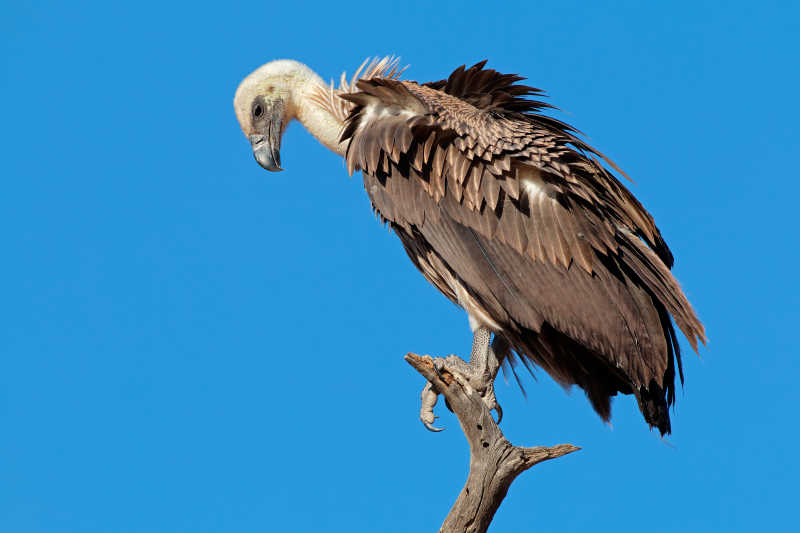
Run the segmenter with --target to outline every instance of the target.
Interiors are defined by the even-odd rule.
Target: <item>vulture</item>
[[[632,393],[647,424],[664,435],[671,431],[669,408],[675,400],[676,374],[684,381],[676,325],[696,352],[706,342],[704,328],[671,271],[673,256],[650,214],[614,174],[627,177],[613,162],[580,138],[578,130],[542,112],[553,107],[539,100],[542,90],[518,83],[526,78],[486,68],[486,61],[454,70],[447,79],[423,83],[403,80],[396,59],[386,58],[363,63],[349,82],[343,73],[339,87],[327,84],[307,66],[294,60],[276,60],[262,66],[243,79],[234,96],[235,114],[260,166],[269,171],[280,171],[280,142],[287,125],[295,118],[326,147],[344,157],[349,174],[360,170],[373,209],[399,238],[412,263],[439,292],[465,310],[474,336],[470,364],[454,356],[436,360],[437,368],[453,369],[473,384],[491,410],[503,417],[492,387],[499,367],[508,368],[521,361],[529,370],[540,367],[563,387],[580,386],[602,420],[610,420],[612,396]],[[423,389],[421,419],[433,431],[435,392],[429,384]]]

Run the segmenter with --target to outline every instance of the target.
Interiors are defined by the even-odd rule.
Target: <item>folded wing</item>
[[[536,112],[546,105],[528,98],[539,90],[516,84],[521,78],[486,69],[481,64],[456,70],[448,80],[422,85],[390,79],[375,79],[358,82],[359,92],[343,96],[355,105],[345,125],[341,140],[349,140],[347,163],[350,172],[361,169],[373,207],[400,237],[411,259],[429,281],[450,299],[478,315],[509,342],[520,357],[539,365],[561,384],[582,386],[598,413],[607,419],[610,414],[609,398],[618,392],[635,394],[647,422],[669,432],[668,406],[674,399],[675,361],[680,366],[680,355],[670,315],[696,350],[698,340],[704,342],[703,328],[671,273],[672,255],[650,215],[624,186],[597,160],[606,158],[578,139],[570,127]]]

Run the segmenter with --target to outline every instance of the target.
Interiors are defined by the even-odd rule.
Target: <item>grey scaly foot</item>
[[[464,361],[456,355],[451,355],[444,358],[434,358],[433,363],[437,374],[446,369],[462,383],[462,379],[480,395],[488,409],[497,411],[498,422],[502,421],[502,409],[496,399],[494,388],[494,381],[500,367],[500,363],[490,345],[491,333],[487,328],[481,327],[475,331],[473,341],[470,363]],[[429,382],[423,390],[421,395],[422,405],[420,412],[420,417],[426,428],[432,431],[440,431],[445,428],[438,428],[432,425],[435,419],[433,408],[437,402],[438,394]]]
[[[421,401],[420,418],[426,428],[430,431],[435,432],[439,432],[445,429],[444,427],[437,427],[433,425],[436,418],[433,411],[438,399],[438,395],[433,388],[432,384],[428,382],[421,392]]]

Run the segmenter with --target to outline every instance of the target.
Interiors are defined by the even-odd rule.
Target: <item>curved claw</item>
[[[446,427],[442,427],[440,428],[435,426],[431,423],[424,421],[423,422],[423,423],[426,428],[427,429],[432,432],[439,432],[443,431]]]
[[[502,407],[498,404],[496,404],[494,408],[497,413],[497,418],[496,423],[498,424],[502,421],[503,417],[503,412]]]
[[[444,427],[440,428],[433,425],[433,423],[438,417],[435,415],[433,410],[438,400],[438,395],[430,382],[428,382],[423,389],[421,395],[421,400],[420,419],[428,431],[439,432],[445,429]]]

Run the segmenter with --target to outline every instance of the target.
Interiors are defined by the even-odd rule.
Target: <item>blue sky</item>
[[[401,358],[406,352],[467,354],[471,338],[465,315],[429,287],[407,259],[397,239],[374,220],[359,177],[347,177],[342,161],[294,124],[283,138],[283,174],[267,174],[255,162],[233,114],[231,99],[241,78],[271,58],[298,58],[328,79],[355,68],[368,55],[399,54],[410,66],[405,77],[422,81],[443,78],[455,67],[488,58],[490,67],[526,75],[581,130],[635,179],[632,189],[654,215],[677,258],[675,272],[707,327],[710,345],[696,358],[684,343],[686,381],[673,416],[673,435],[664,441],[646,428],[631,396],[615,400],[613,428],[602,423],[578,389],[566,394],[543,373],[527,380],[528,398],[498,381],[498,394],[507,414],[502,427],[515,445],[574,443],[584,450],[533,469],[515,481],[491,531],[791,531],[796,503],[799,357],[793,335],[798,323],[797,165],[799,8],[765,2],[614,3],[526,2],[499,8],[455,2],[388,4],[263,2],[206,8],[200,3],[142,2],[132,4],[7,2],[0,7],[1,153],[0,233],[5,251],[0,268],[5,303],[0,308],[0,531],[16,532],[430,531],[438,527],[466,478],[468,451],[453,415],[440,411],[448,431],[433,435],[416,419],[422,379]]]

